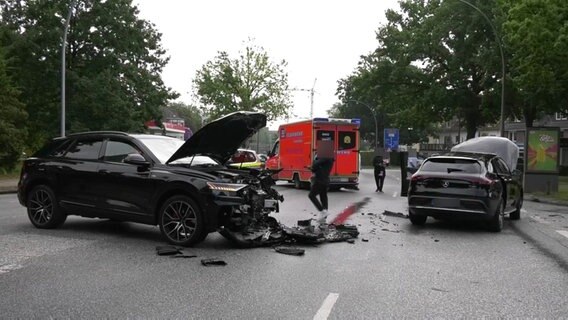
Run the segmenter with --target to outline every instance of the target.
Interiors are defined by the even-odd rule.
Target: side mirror
[[[143,156],[137,153],[135,153],[127,155],[123,162],[125,163],[134,165],[139,166],[149,166],[150,164]]]

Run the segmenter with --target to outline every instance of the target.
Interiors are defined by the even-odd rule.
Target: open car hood
[[[515,143],[508,139],[503,137],[498,137],[487,136],[483,137],[477,137],[463,142],[451,148],[451,152],[467,152],[490,153],[496,154],[506,162],[511,171],[516,169],[518,157],[519,157],[519,148]]]
[[[265,126],[267,120],[264,114],[256,112],[235,112],[210,122],[199,130],[193,135],[168,159],[167,163],[180,159],[197,155],[205,155],[224,164],[236,151],[243,142]]]

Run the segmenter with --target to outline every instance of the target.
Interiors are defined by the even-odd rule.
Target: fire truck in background
[[[329,140],[334,141],[334,148],[335,160],[330,176],[330,189],[338,189],[342,187],[358,190],[360,165],[359,142],[359,135],[360,119],[313,118],[314,119],[281,125],[278,130],[279,138],[276,142],[266,162],[266,168],[275,170],[283,169],[273,177],[277,180],[282,180],[293,182],[296,188],[308,188],[312,174],[309,168],[313,161],[319,141]]]

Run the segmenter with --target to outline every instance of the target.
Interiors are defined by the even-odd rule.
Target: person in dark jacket
[[[376,185],[377,188],[375,192],[383,192],[383,190],[384,180],[386,175],[386,171],[383,159],[381,156],[375,156],[373,160],[374,174]]]
[[[318,147],[318,156],[315,157],[311,167],[312,174],[310,191],[308,196],[319,212],[318,223],[323,224],[326,222],[328,206],[328,199],[327,195],[330,179],[330,174],[334,161],[332,154],[332,145],[323,141],[319,143],[321,147]],[[319,201],[317,197],[319,194]],[[331,148],[331,151],[327,150]]]

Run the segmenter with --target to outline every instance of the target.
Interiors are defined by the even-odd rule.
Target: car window
[[[494,167],[497,172],[497,173],[504,174],[510,174],[510,172],[507,166],[502,159],[497,158],[492,161],[494,163]]]
[[[272,152],[272,154],[276,155],[279,154],[279,141],[277,141],[274,146]]]
[[[339,135],[338,149],[341,150],[346,150],[355,148],[356,144],[356,133],[354,132],[347,132],[341,131],[337,134]]]
[[[34,154],[34,157],[59,157],[63,155],[68,147],[70,146],[71,142],[71,140],[55,140],[45,146]]]
[[[435,159],[429,159],[424,162],[421,167],[419,171],[434,172],[438,172],[451,174],[452,173],[481,173],[482,168],[480,163],[476,160],[472,159],[454,158],[437,158]]]
[[[128,154],[137,153],[141,153],[135,147],[127,143],[119,141],[114,141],[110,140],[112,141],[107,141],[105,152],[103,157],[103,161],[116,162],[121,163]]]
[[[245,162],[254,162],[256,161],[256,157],[255,157],[254,153],[250,152],[245,152]]]
[[[96,160],[99,158],[99,154],[102,146],[102,140],[81,140],[83,141],[78,141],[68,149],[64,156],[65,158],[87,160]]]

